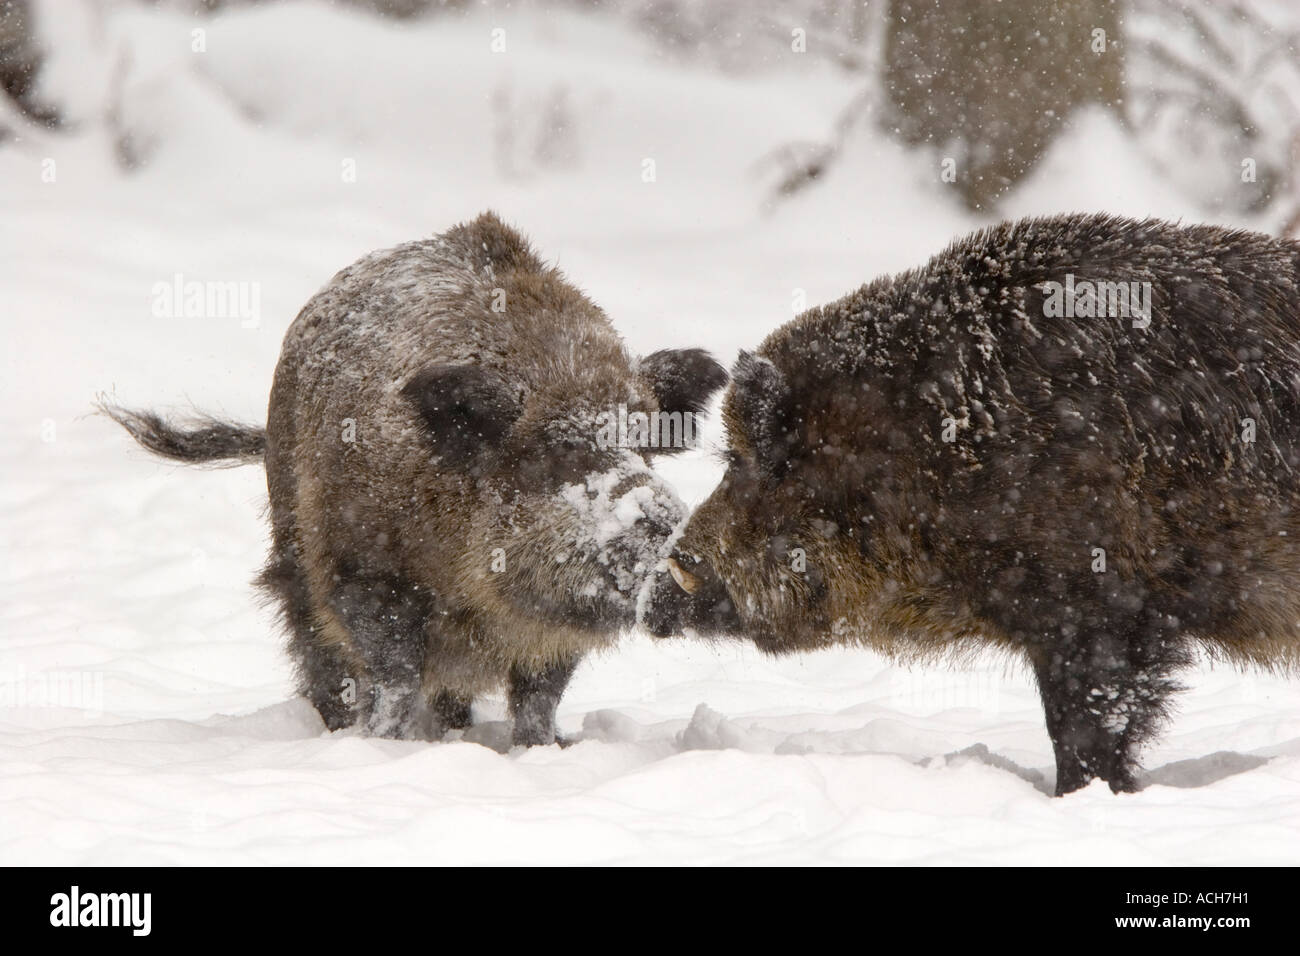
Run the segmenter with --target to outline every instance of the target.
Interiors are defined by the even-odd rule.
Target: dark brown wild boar
[[[654,633],[744,634],[772,654],[853,642],[908,659],[951,658],[978,647],[1003,649],[1027,661],[1037,679],[1056,760],[1058,794],[1101,777],[1117,792],[1138,786],[1139,751],[1168,717],[1177,674],[1200,649],[1235,663],[1291,671],[1300,661],[1300,244],[1223,228],[1074,214],[1007,223],[961,238],[921,268],[878,281],[794,319],[737,363],[724,408],[731,460],[721,484],[691,518],[667,566],[648,586],[642,619]]]
[[[282,607],[303,691],[332,730],[358,722],[373,735],[431,738],[469,723],[473,698],[507,684],[516,744],[554,743],[554,709],[578,661],[590,650],[606,646],[635,618],[635,598],[685,511],[669,487],[647,467],[648,449],[601,441],[603,416],[634,412],[695,413],[725,380],[725,372],[700,350],[659,351],[637,362],[627,351],[603,312],[553,268],[544,265],[518,233],[489,213],[436,237],[368,255],[338,274],[305,306],[286,334],[272,389],[266,430],[206,420],[178,429],[151,413],[106,408],[145,448],[183,462],[266,461],[274,546],[260,582]]]

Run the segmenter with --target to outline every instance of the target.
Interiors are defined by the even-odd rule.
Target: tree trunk
[[[912,145],[928,144],[939,150],[940,159],[955,160],[955,184],[971,209],[987,209],[1029,171],[1077,107],[1099,102],[1119,111],[1123,74],[1120,33],[1123,0],[891,0],[885,43],[886,128]]]

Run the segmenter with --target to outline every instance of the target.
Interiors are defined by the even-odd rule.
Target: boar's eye
[[[499,444],[521,413],[520,404],[501,381],[485,369],[471,365],[431,365],[418,372],[402,390],[402,394],[415,406],[440,457],[449,462],[468,461],[484,450]]]

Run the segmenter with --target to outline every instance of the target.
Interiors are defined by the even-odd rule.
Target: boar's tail
[[[226,422],[204,416],[197,417],[177,427],[151,411],[134,411],[100,402],[98,408],[127,430],[139,444],[159,456],[187,463],[221,463],[228,465],[246,464],[261,460],[265,453],[266,433],[263,428]]]

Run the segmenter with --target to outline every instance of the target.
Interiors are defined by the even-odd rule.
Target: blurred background
[[[1203,801],[1160,786],[1126,803],[1088,792],[1059,812],[1027,781],[1053,760],[1031,679],[1003,659],[972,661],[967,672],[904,669],[864,651],[838,650],[773,661],[747,646],[625,639],[616,652],[584,662],[560,710],[562,730],[585,744],[508,761],[482,748],[324,738],[313,710],[296,700],[278,629],[249,584],[266,552],[262,469],[188,470],[151,459],[90,405],[103,392],[126,404],[262,421],[281,337],[300,308],[334,273],[369,251],[437,233],[490,207],[516,225],[604,308],[635,351],[705,345],[725,363],[794,315],[886,273],[919,265],[961,233],[1004,218],[1075,210],[1224,223],[1300,236],[1300,4],[1292,0],[586,0],[539,2],[392,0],[0,0],[0,639],[0,860],[12,862],[738,860],[1293,862],[1300,847],[1295,758],[1239,775],[1280,754],[1300,755],[1300,684],[1200,666],[1173,729],[1147,758],[1169,788],[1220,786]],[[690,504],[708,494],[722,468],[707,446],[662,466]],[[62,674],[89,688],[87,699],[56,690]],[[484,701],[476,716],[501,719],[501,701]]]

